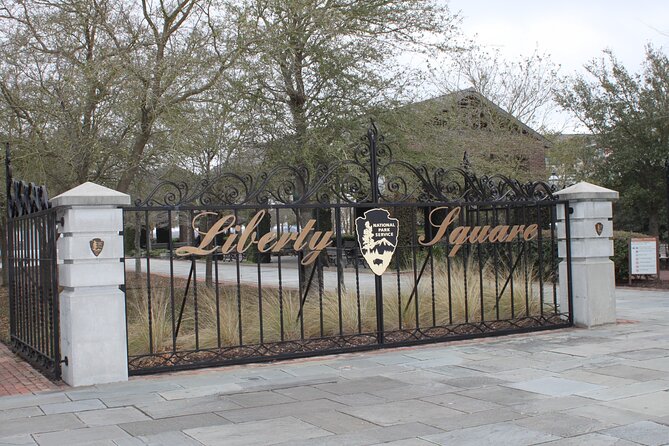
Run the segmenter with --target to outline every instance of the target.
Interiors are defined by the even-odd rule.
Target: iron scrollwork
[[[474,173],[469,162],[464,166],[432,168],[394,159],[392,150],[372,122],[362,142],[353,149],[352,158],[318,165],[312,168],[281,165],[256,175],[225,171],[214,178],[199,181],[191,190],[187,184],[167,180],[160,183],[143,199],[135,200],[135,207],[167,206],[254,205],[282,204],[287,205],[345,203],[404,202],[472,202],[495,201],[538,201],[555,200],[556,187],[541,181],[523,183],[502,175],[478,176]]]

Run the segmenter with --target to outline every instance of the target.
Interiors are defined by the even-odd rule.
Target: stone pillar
[[[59,295],[60,313],[60,341],[62,358],[68,362],[62,364],[62,379],[73,387],[128,380],[125,305],[125,296],[118,286],[124,284],[123,239],[120,233],[123,229],[123,215],[119,206],[130,204],[130,196],[93,183],[87,182],[52,199],[52,204],[59,208],[58,214],[62,219],[61,235],[57,241],[59,264],[59,283],[63,290]]]
[[[612,202],[618,199],[618,192],[585,182],[584,181],[555,193],[560,199],[569,201],[570,246],[571,250],[571,281],[573,297],[573,316],[575,326],[589,327],[616,322],[615,291],[615,278],[614,263],[610,258],[613,254]],[[568,307],[568,298],[567,243],[566,236],[565,205],[559,205],[557,210],[558,228],[558,254],[562,260],[559,266],[559,290],[560,304],[564,312]]]

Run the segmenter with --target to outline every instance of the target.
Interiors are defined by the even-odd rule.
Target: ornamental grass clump
[[[257,287],[220,285],[217,289],[197,283],[197,306],[192,288],[186,298],[176,343],[177,350],[205,349],[356,334],[376,332],[376,300],[373,294],[356,293],[352,290],[311,290],[304,303],[303,315],[300,315],[300,293],[294,289],[263,288],[260,297]],[[413,278],[404,277],[399,296],[396,286],[384,288],[384,329],[389,332],[402,329],[425,328],[494,321],[539,315],[541,311],[537,268],[529,262],[520,261],[510,275],[510,267],[489,262],[481,263],[471,257],[466,262],[459,259],[441,260],[425,271],[415,293],[412,297]],[[129,353],[133,355],[149,353],[151,345],[154,353],[172,351],[172,313],[176,326],[185,288],[175,288],[174,310],[169,288],[158,282],[151,292],[151,308],[149,313],[147,288],[140,286],[127,291]],[[553,311],[547,303],[546,311]],[[151,322],[151,332],[149,336],[149,318]]]

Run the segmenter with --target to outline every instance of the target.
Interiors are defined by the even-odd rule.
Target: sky
[[[609,48],[632,71],[638,71],[644,55],[644,46],[648,41],[669,51],[669,0],[663,0],[568,0],[564,1],[520,0],[449,0],[449,8],[454,12],[459,11],[462,18],[462,30],[470,37],[478,35],[477,41],[500,49],[505,55],[512,57],[522,54],[529,54],[536,48],[551,55],[553,61],[561,65],[564,74],[572,74],[594,57],[599,57],[604,49]]]
[[[467,36],[484,45],[497,48],[511,61],[521,55],[530,55],[536,48],[541,53],[549,53],[553,62],[560,65],[560,75],[572,75],[583,70],[583,65],[595,58],[601,57],[603,49],[610,49],[630,72],[640,72],[644,56],[644,47],[649,42],[669,53],[669,0],[564,0],[560,1],[528,0],[448,0],[451,12],[459,12],[462,19],[461,30]]]

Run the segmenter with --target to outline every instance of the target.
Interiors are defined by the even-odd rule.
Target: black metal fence
[[[191,190],[186,184],[161,182],[149,196],[124,209],[124,220],[129,366],[132,374],[166,370],[269,360],[565,327],[571,325],[571,296],[569,276],[560,281],[568,288],[569,301],[558,300],[557,208],[569,204],[555,199],[549,186],[542,182],[523,184],[500,176],[478,177],[465,167],[431,170],[394,159],[373,125],[352,159],[321,166],[313,171],[284,165],[255,177],[226,173]],[[400,223],[392,255],[370,261],[375,270],[385,261],[388,269],[381,275],[375,274],[359,246],[355,220],[372,208],[383,208]]]
[[[9,159],[9,147],[6,151],[7,204],[8,215],[7,224],[8,241],[7,245],[9,305],[10,313],[10,336],[12,349],[49,377],[56,379],[60,378],[60,354],[57,257],[56,241],[57,237],[56,210],[52,208],[49,202],[46,187],[13,179]]]

